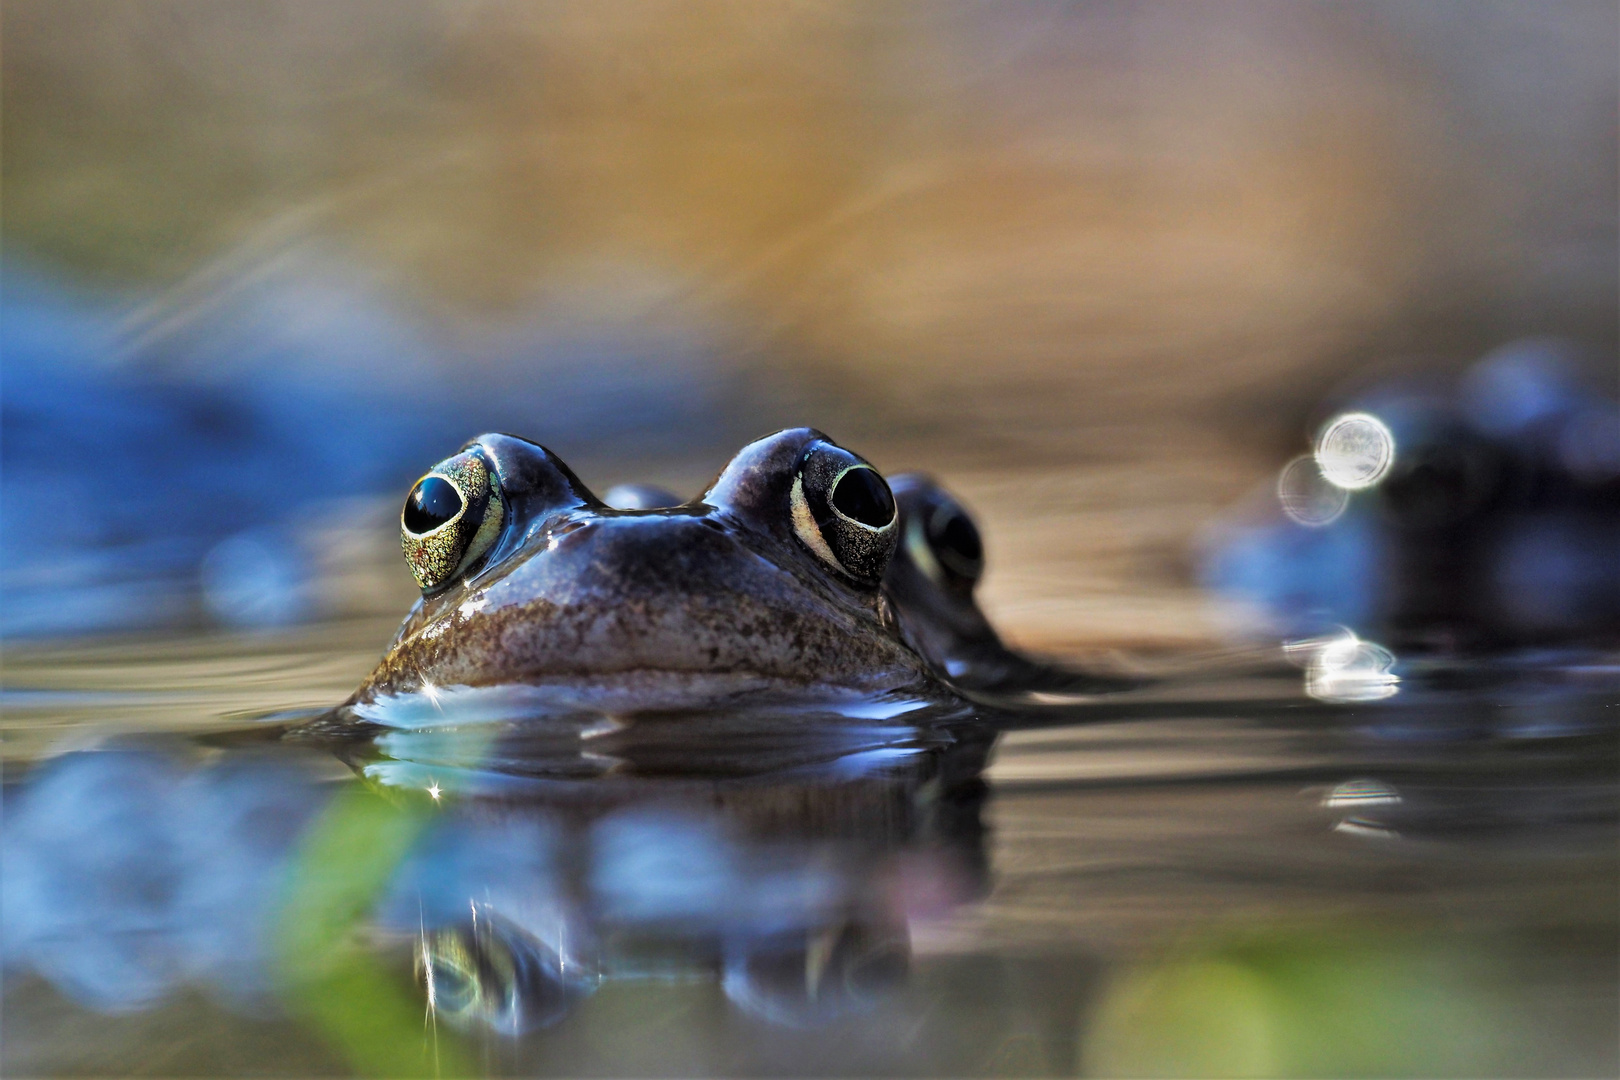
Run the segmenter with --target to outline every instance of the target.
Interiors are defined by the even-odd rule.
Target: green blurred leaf
[[[284,1000],[292,1011],[314,1025],[361,1074],[381,1077],[474,1075],[471,1057],[455,1036],[426,1026],[425,1004],[361,945],[357,933],[398,866],[431,816],[423,807],[384,798],[356,782],[335,797],[301,844],[276,926],[276,963]]]

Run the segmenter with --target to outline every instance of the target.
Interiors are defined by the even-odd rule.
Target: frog
[[[812,427],[779,430],[742,448],[698,497],[688,500],[647,485],[616,489],[600,499],[549,448],[514,435],[479,435],[412,485],[400,515],[402,553],[422,592],[381,661],[342,708],[369,720],[382,703],[521,687],[531,701],[610,713],[678,710],[797,695],[936,702],[962,699],[976,687],[1001,687],[1033,664],[1003,645],[972,598],[984,559],[972,518],[938,484],[915,474],[894,487],[871,463]]]

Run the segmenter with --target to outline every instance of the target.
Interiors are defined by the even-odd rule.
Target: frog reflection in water
[[[612,507],[592,494],[562,462],[541,446],[508,435],[484,435],[432,469],[410,491],[401,517],[404,554],[424,593],[384,658],[343,710],[366,720],[389,701],[425,692],[435,699],[495,687],[524,686],[542,703],[607,711],[686,709],[807,692],[942,700],[963,690],[1114,689],[1120,684],[1033,662],[1003,647],[971,596],[984,561],[972,520],[941,489],[921,477],[905,477],[892,488],[869,463],[812,429],[800,427],[762,438],[741,450],[698,500],[679,505],[657,489],[636,488]]]
[[[986,866],[979,812],[985,788],[978,778],[990,741],[969,735],[942,749],[899,756],[857,773],[843,765],[797,772],[768,784],[742,782],[685,788],[649,779],[610,784],[617,797],[605,797],[601,785],[558,785],[527,800],[485,801],[464,818],[454,806],[401,871],[380,910],[382,922],[415,937],[415,969],[437,1018],[453,1026],[517,1035],[553,1025],[606,983],[715,979],[735,1007],[766,1022],[810,1026],[872,1009],[906,984],[911,963],[911,925],[941,916],[984,893]]]

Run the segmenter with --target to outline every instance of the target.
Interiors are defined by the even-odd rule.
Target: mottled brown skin
[[[499,476],[509,518],[501,539],[485,558],[413,608],[384,659],[348,702],[353,707],[387,696],[464,686],[587,686],[618,707],[681,708],[730,694],[821,686],[870,694],[893,691],[934,696],[948,693],[921,658],[901,640],[879,588],[843,577],[814,556],[794,535],[788,503],[797,464],[807,445],[825,436],[811,429],[790,429],[743,448],[700,499],[678,508],[631,511],[609,509],[543,448],[508,436],[488,435],[474,441]]]

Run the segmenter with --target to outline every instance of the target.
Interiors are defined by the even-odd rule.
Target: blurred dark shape
[[[1323,633],[1337,625],[1377,637],[1398,650],[1464,652],[1534,645],[1614,642],[1620,626],[1620,409],[1582,384],[1567,353],[1557,342],[1533,338],[1504,347],[1473,366],[1452,394],[1389,384],[1350,404],[1382,419],[1394,437],[1394,460],[1382,482],[1350,494],[1345,514],[1321,526],[1268,514],[1269,519],[1220,527],[1205,563],[1205,582],[1225,597],[1255,606],[1272,632],[1293,636]]]
[[[640,452],[714,437],[720,408],[701,342],[690,330],[651,337],[611,325],[563,326],[545,317],[500,333],[462,334],[403,315],[360,275],[321,257],[281,257],[192,298],[131,315],[132,297],[90,297],[8,254],[0,319],[5,382],[0,449],[0,558],[5,566],[0,636],[63,634],[184,622],[205,614],[228,626],[282,626],[320,614],[319,559],[298,541],[322,508],[354,496],[392,494],[476,431],[502,427],[544,430],[549,440]]]

